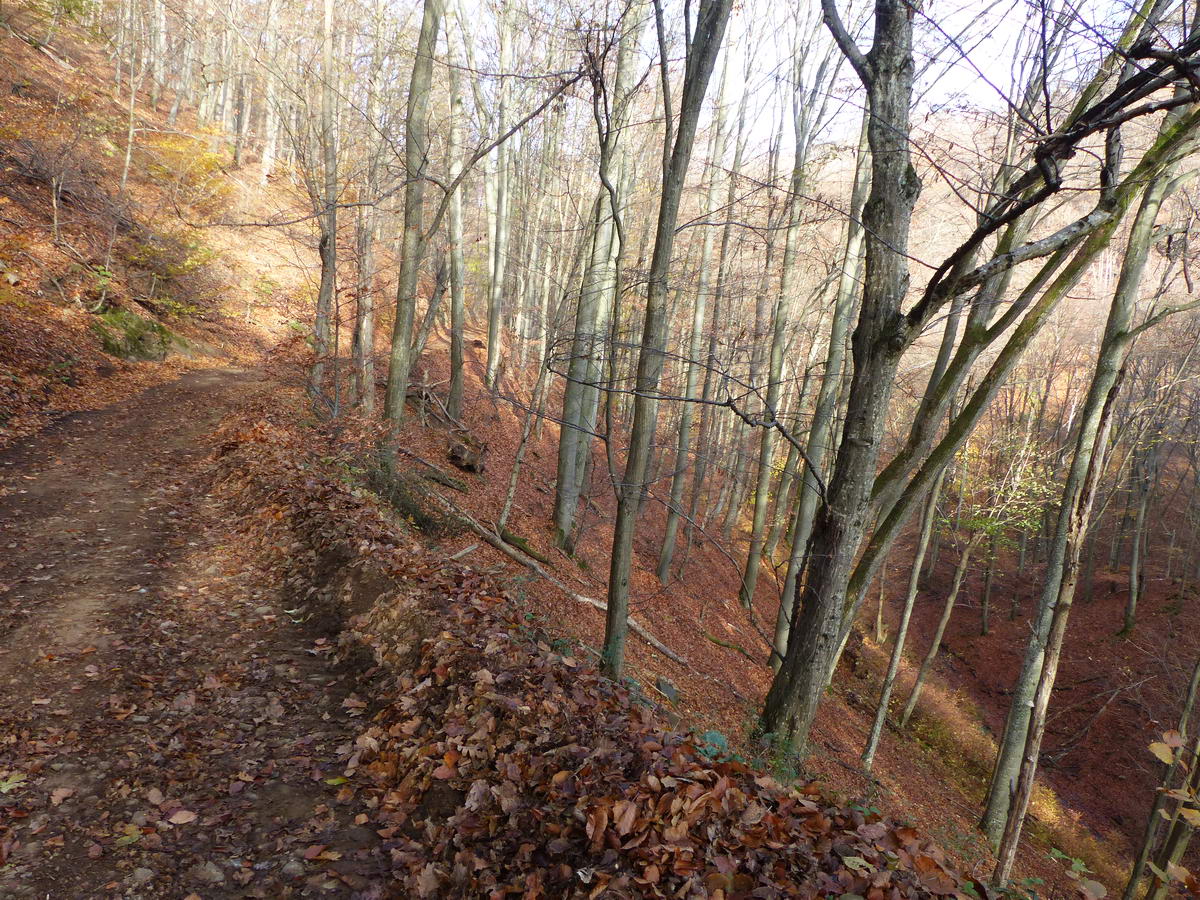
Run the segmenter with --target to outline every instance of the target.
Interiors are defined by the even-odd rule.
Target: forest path
[[[72,415],[0,454],[0,896],[29,898],[383,896],[373,831],[356,825],[354,792],[342,775],[366,705],[353,695],[357,675],[332,663],[332,642],[294,624],[206,488],[205,473],[215,426],[230,408],[274,388],[253,371],[213,370],[191,374],[103,410]]]

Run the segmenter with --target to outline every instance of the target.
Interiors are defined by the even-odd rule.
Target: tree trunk
[[[1155,456],[1157,452],[1156,446],[1152,445],[1139,454],[1135,453],[1132,467],[1136,473],[1136,482],[1134,486],[1137,496],[1132,534],[1128,588],[1129,592],[1124,614],[1122,634],[1131,634],[1136,624],[1136,611],[1142,588],[1144,547],[1146,538],[1146,516],[1156,474]]]
[[[722,40],[733,0],[701,0],[689,44],[675,141],[664,144],[663,181],[654,251],[648,276],[647,298],[642,342],[638,356],[633,424],[624,475],[618,490],[618,502],[610,570],[605,636],[602,663],[604,673],[616,680],[623,672],[628,613],[629,581],[632,568],[634,531],[655,428],[657,403],[654,397],[665,360],[666,326],[665,305],[668,293],[668,276],[675,235],[675,226],[702,103]],[[665,43],[660,16],[660,44]],[[664,107],[671,109],[664,91]],[[668,59],[659,60],[665,68]]]
[[[978,533],[972,536],[964,548],[955,571],[951,589],[947,595],[941,615],[930,646],[919,669],[912,689],[901,716],[900,725],[901,729],[906,728],[918,701],[925,682],[936,658],[969,565],[970,557],[982,538],[982,534]]]
[[[375,246],[378,234],[379,213],[377,203],[385,143],[374,137],[367,147],[366,195],[367,203],[359,208],[357,224],[358,275],[355,294],[355,323],[352,341],[353,383],[354,400],[363,416],[374,416],[376,395],[374,357],[375,351]],[[382,23],[385,5],[379,1],[374,10],[374,46],[367,87],[367,118],[373,122],[378,121],[381,104],[376,76],[382,57]]]
[[[456,188],[451,198],[448,213],[447,236],[448,240],[451,313],[450,336],[450,378],[446,411],[453,419],[461,419],[463,410],[464,376],[464,338],[465,316],[462,189]],[[462,173],[464,103],[453,38],[447,34],[450,117],[448,135],[449,177],[453,183]],[[456,8],[450,12],[455,26],[460,26]]]
[[[701,356],[710,282],[709,276],[714,238],[714,228],[704,227],[698,265],[697,294],[693,308],[684,389],[685,400],[680,411],[675,454],[675,466],[671,484],[663,539],[656,572],[658,579],[665,584],[669,579],[682,511],[683,497],[690,468],[686,463],[690,447],[695,405],[689,401],[697,395],[703,363]],[[703,210],[707,213],[717,206],[718,170],[725,153],[725,124],[724,120],[726,72],[723,70],[716,118],[710,137],[708,178]]]
[[[443,0],[424,0],[422,22],[410,82],[405,121],[405,152],[406,174],[402,244],[397,290],[396,314],[391,342],[390,359],[384,415],[394,428],[402,422],[411,368],[414,361],[411,354],[418,276],[424,249],[424,236],[422,232],[422,208],[428,152],[428,124],[433,58],[443,10]]]
[[[621,194],[619,172],[623,152],[624,130],[636,72],[633,57],[641,29],[628,26],[619,41],[610,121],[598,118],[600,149],[599,178],[601,182],[593,206],[591,251],[580,288],[564,388],[557,462],[554,520],[558,545],[569,550],[588,463],[592,452],[603,363],[603,352],[617,285],[617,271],[623,235],[617,233],[624,200]],[[645,6],[642,0],[636,0],[629,6],[629,21],[640,23]],[[604,103],[599,97],[593,97],[594,104]]]
[[[870,114],[865,110],[862,121],[856,158],[855,177],[847,223],[845,250],[831,325],[825,366],[806,445],[807,461],[802,471],[790,536],[791,550],[774,631],[772,666],[777,671],[785,653],[794,616],[800,572],[803,568],[815,514],[820,498],[818,480],[826,473],[812,471],[810,467],[822,467],[828,451],[833,445],[835,415],[842,393],[842,372],[846,354],[846,338],[858,296],[864,238],[862,215],[870,185],[872,169],[869,136]]]
[[[1087,531],[1094,492],[1102,473],[1113,404],[1133,335],[1131,324],[1148,255],[1153,244],[1155,220],[1170,183],[1170,175],[1179,157],[1170,158],[1164,170],[1147,186],[1130,231],[1126,252],[1087,399],[1080,416],[1074,454],[1064,488],[1047,568],[1037,624],[1029,642],[1021,674],[1013,692],[1013,699],[992,780],[982,825],[990,837],[1000,839],[995,880],[1005,884],[1012,867],[1036,771],[1045,718],[1076,585],[1082,538]],[[1178,112],[1164,119],[1160,135],[1180,128]],[[1196,142],[1190,134],[1185,142],[1189,149]]]
[[[336,348],[331,346],[331,322],[336,291],[337,243],[337,137],[335,123],[333,53],[334,32],[332,0],[324,0],[323,11],[321,105],[321,145],[323,152],[323,186],[319,245],[321,269],[314,326],[314,360],[311,368],[308,389],[311,403],[318,411],[326,404],[323,395],[326,362],[331,352],[336,353]]]
[[[1166,801],[1166,792],[1170,790],[1183,762],[1184,753],[1181,748],[1170,765],[1166,767],[1160,790],[1156,791],[1150,809],[1140,846],[1122,895],[1122,900],[1134,900],[1163,821],[1160,811],[1164,809]],[[1200,684],[1200,659],[1193,668],[1177,730],[1185,740],[1189,730],[1189,724]]]
[[[919,587],[919,574],[936,518],[936,508],[942,485],[943,474],[935,482],[926,505],[916,552],[912,563],[904,605],[894,644],[883,683],[875,717],[861,758],[864,771],[870,773],[874,757],[880,741],[889,709],[891,696],[903,653],[912,612]],[[879,605],[882,610],[882,591]]]
[[[492,258],[488,300],[487,351],[485,377],[486,384],[494,393],[498,388],[496,381],[500,366],[503,348],[502,320],[504,308],[504,293],[508,254],[509,228],[509,178],[508,147],[502,143],[496,150],[495,189],[495,219],[494,240],[491,246]],[[508,20],[510,5],[508,0],[501,0],[499,12],[499,70],[506,76],[511,67],[512,30]],[[509,77],[499,79],[497,119],[497,134],[504,134],[508,121]]]
[[[800,76],[802,62],[797,60],[793,100],[794,157],[788,199],[786,218],[788,223],[785,239],[780,286],[771,316],[771,339],[768,364],[764,419],[771,421],[778,416],[789,305],[793,302],[797,250],[808,155],[816,122],[811,107],[802,95],[806,86]],[[739,600],[745,608],[751,608],[761,565],[773,458],[774,428],[763,428],[760,438],[750,538],[745,568],[739,590]],[[834,322],[831,330],[830,347],[843,344],[837,335],[838,313],[835,305]],[[844,318],[849,321],[848,310]]]
[[[887,640],[887,632],[884,620],[884,611],[886,603],[886,594],[887,568],[885,564],[878,575],[879,591],[876,613],[874,634],[876,643],[881,645]]]
[[[987,636],[990,632],[990,603],[993,586],[995,568],[998,549],[996,534],[991,534],[989,541],[988,558],[984,581],[981,603],[981,622],[980,627],[982,636]]]
[[[895,374],[904,347],[900,309],[909,281],[907,251],[912,212],[920,185],[910,161],[909,118],[914,70],[910,8],[898,0],[882,0],[876,5],[875,38],[870,53],[856,62],[867,88],[871,113],[868,131],[872,162],[871,192],[863,211],[866,252],[862,306],[852,341],[854,366],[842,439],[822,507],[816,517],[800,609],[784,659],[766,698],[760,727],[783,747],[806,753],[809,734],[830,666],[838,650],[846,586],[867,526],[871,489]],[[830,0],[824,0],[827,20],[844,34]]]

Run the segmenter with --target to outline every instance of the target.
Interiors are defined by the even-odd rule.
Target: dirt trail
[[[215,424],[234,404],[270,387],[253,372],[215,370],[190,375],[105,410],[72,415],[0,455],[0,896],[28,898],[386,896],[374,833],[358,824],[354,786],[342,776],[367,704],[356,697],[357,675],[333,664],[330,641],[293,621],[204,488],[203,472]]]

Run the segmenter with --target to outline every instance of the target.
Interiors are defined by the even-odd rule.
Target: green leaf
[[[22,773],[14,773],[0,780],[0,794],[7,794],[21,786],[26,782],[27,776]]]
[[[325,783],[331,785],[335,786],[347,783],[349,779],[342,776],[336,776],[336,777],[325,778]]]

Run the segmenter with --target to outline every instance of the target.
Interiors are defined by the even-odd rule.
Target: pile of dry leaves
[[[423,897],[472,896],[777,897],[896,898],[981,896],[982,886],[965,884],[924,836],[863,809],[831,807],[811,788],[787,787],[735,760],[717,761],[706,756],[690,733],[672,730],[653,707],[580,660],[560,653],[530,627],[529,613],[488,578],[457,562],[414,557],[414,543],[394,531],[370,495],[346,479],[330,478],[287,429],[260,425],[237,433],[225,444],[225,477],[236,481],[298,580],[309,582],[311,602],[350,604],[347,634],[366,642],[396,673],[397,691],[357,741],[347,772],[365,790],[373,824],[391,852],[395,874],[405,893]],[[370,607],[360,595],[368,587],[378,599]]]

